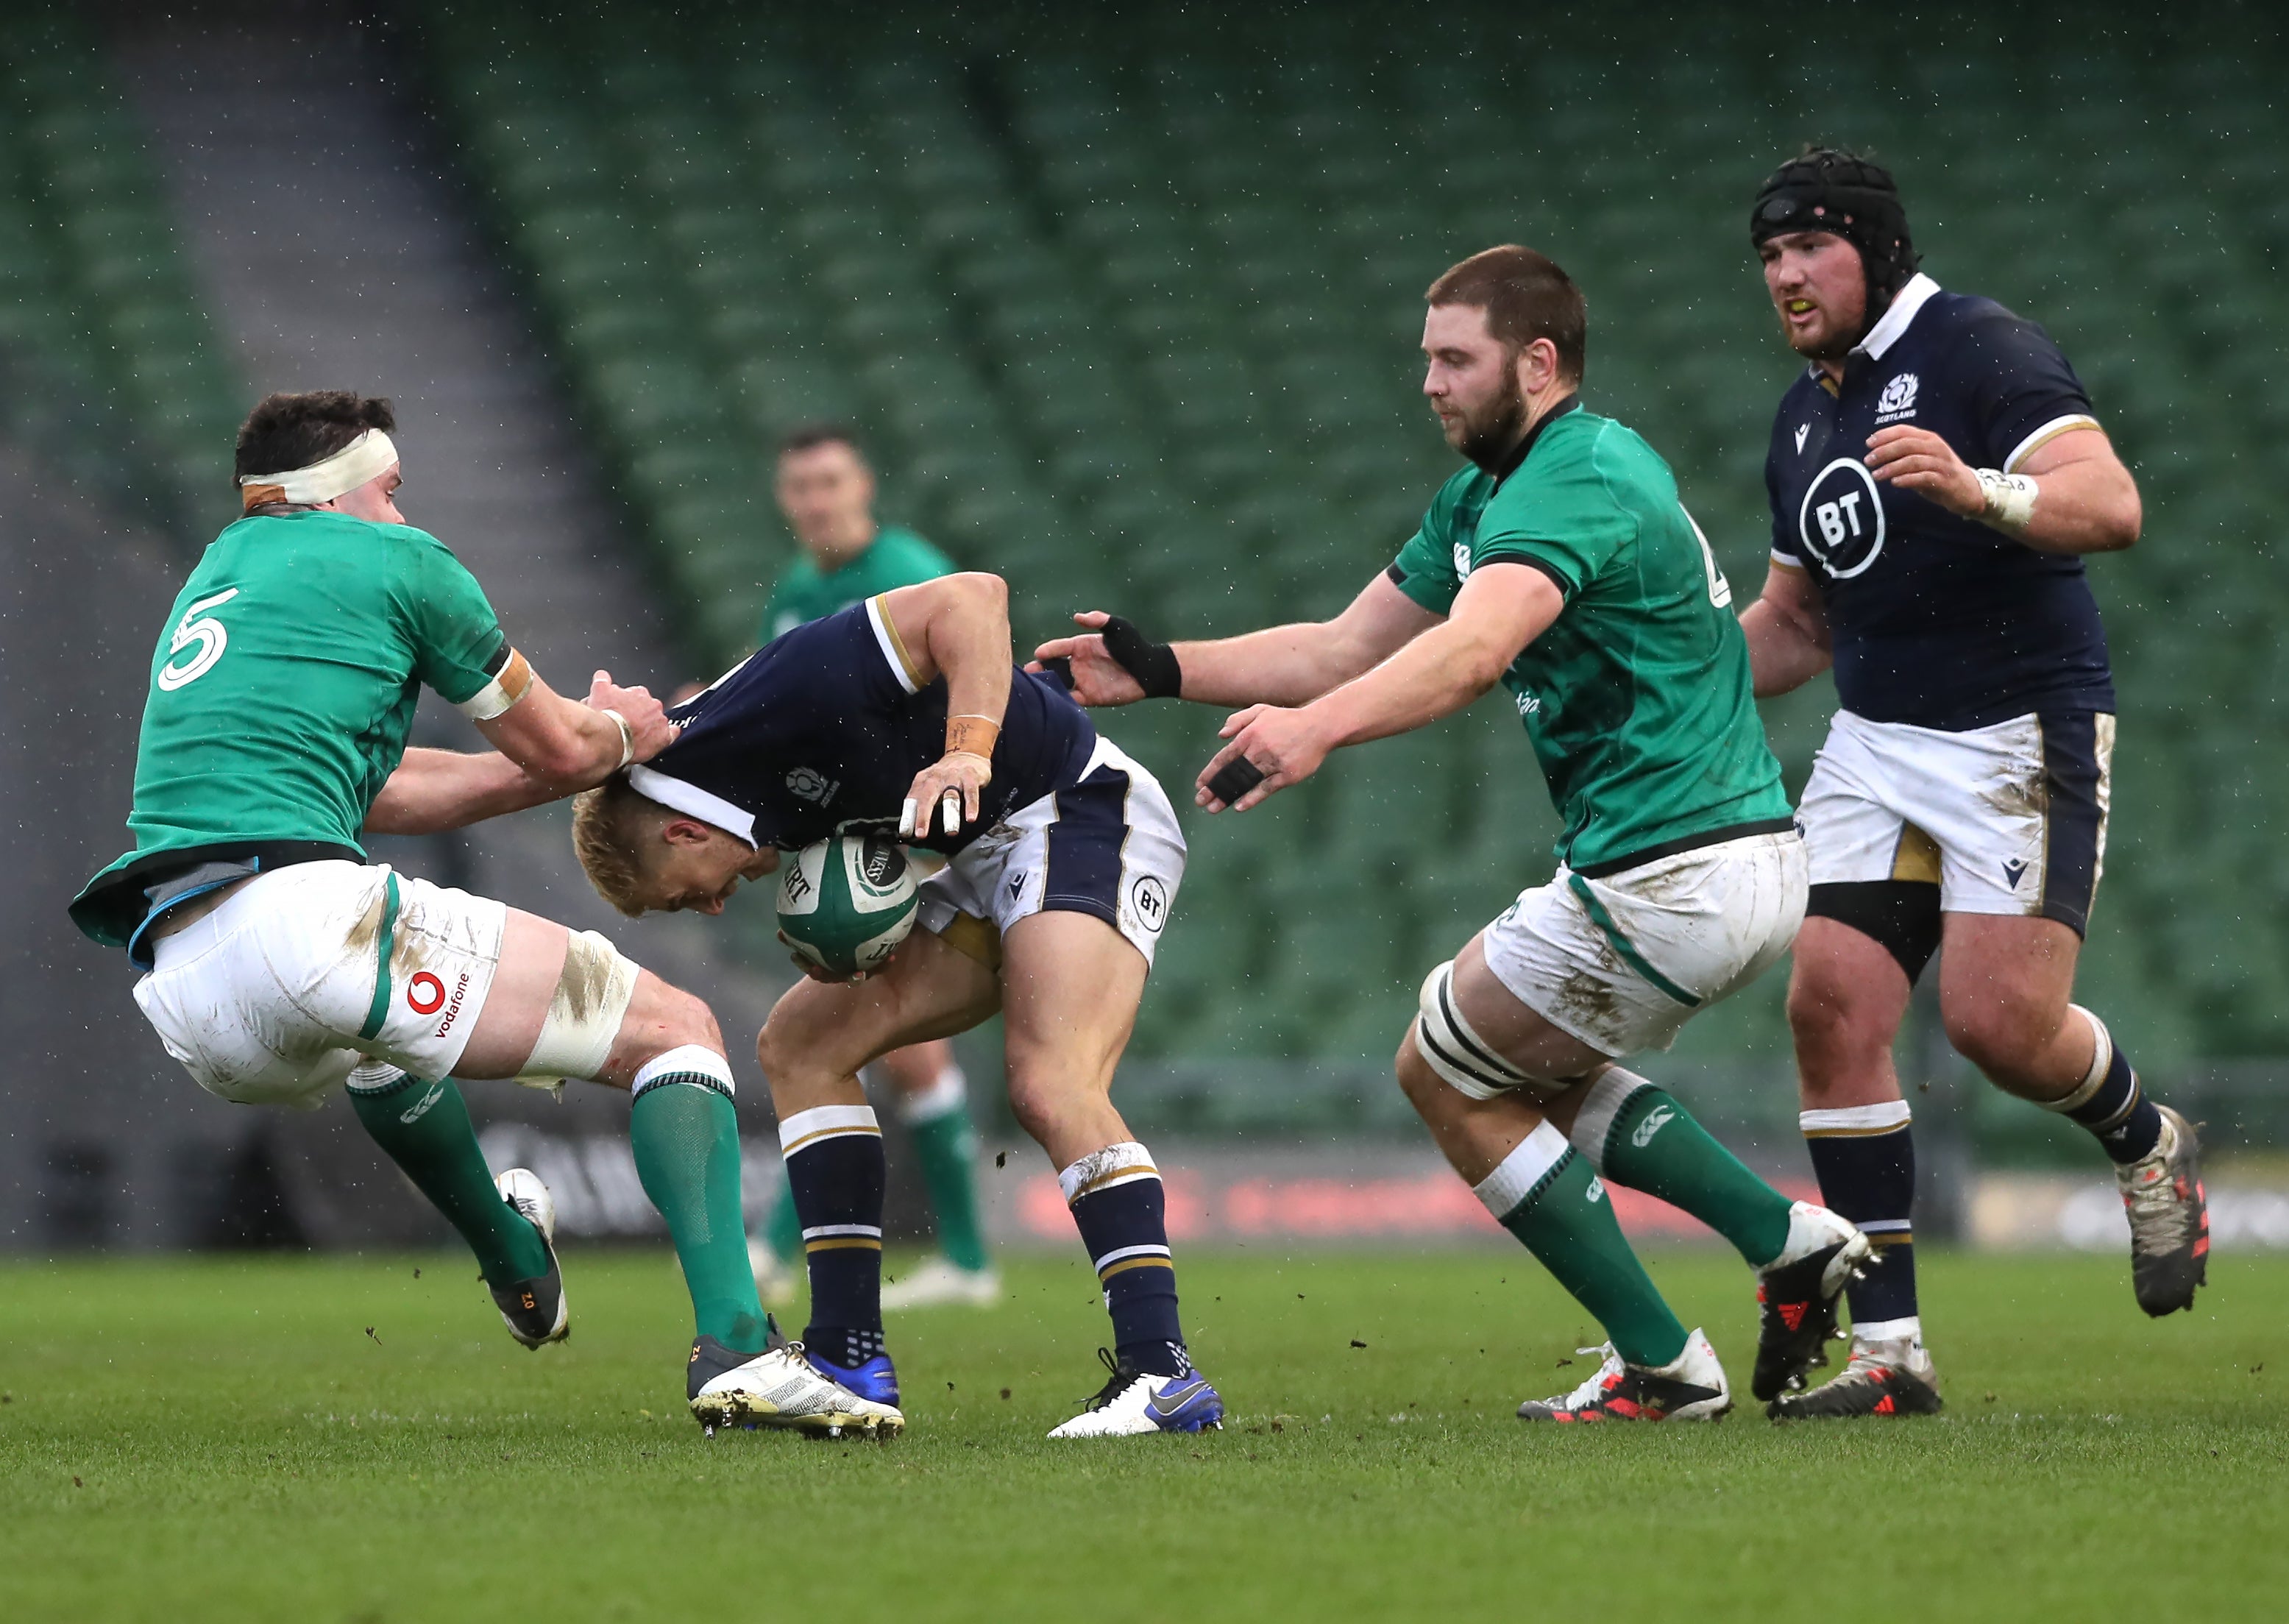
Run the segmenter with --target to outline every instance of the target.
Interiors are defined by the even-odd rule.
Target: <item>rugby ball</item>
[[[903,848],[890,832],[873,829],[841,832],[802,850],[783,864],[777,908],[778,933],[801,961],[836,976],[878,970],[911,932],[918,908],[915,881]]]

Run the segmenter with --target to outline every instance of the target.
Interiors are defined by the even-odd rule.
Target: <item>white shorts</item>
[[[1592,880],[1562,867],[1548,884],[1527,891],[1483,932],[1487,967],[1515,996],[1560,1029],[1613,1059],[1671,1047],[1689,1017],[1755,980],[1787,953],[1801,925],[1806,901],[1807,862],[1804,841],[1792,830],[1751,836],[1683,852]]]
[[[1804,794],[1799,820],[1810,849],[1814,885],[1910,880],[1936,884],[1944,912],[2052,917],[2083,933],[2102,868],[2115,730],[2113,716],[2085,710],[2033,713],[1983,728],[1958,732],[1870,721],[1846,710],[1836,715]]]
[[[155,967],[135,988],[136,999],[171,1054],[208,1091],[231,1102],[315,1107],[365,1056],[386,1059],[420,1078],[443,1078],[452,1072],[484,1005],[498,966],[507,913],[505,904],[374,867],[327,860],[295,865],[249,879],[212,913],[156,943]]]
[[[1184,875],[1187,849],[1171,804],[1154,776],[1101,735],[1079,782],[1014,811],[921,884],[918,924],[973,956],[998,964],[998,937],[1021,920],[1043,911],[1074,911],[1095,916],[1116,928],[1151,964]]]

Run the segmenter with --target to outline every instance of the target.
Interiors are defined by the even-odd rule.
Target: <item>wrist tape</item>
[[[1978,468],[1974,471],[1986,500],[1982,520],[2014,535],[2023,532],[2030,523],[2039,487],[2033,476],[2022,475],[2009,475],[1992,468]]]
[[[1110,616],[1101,632],[1107,654],[1136,679],[1147,698],[1180,698],[1183,675],[1178,660],[1170,644],[1152,642],[1130,621],[1120,616]]]
[[[985,758],[990,763],[1001,727],[1000,723],[991,718],[975,715],[960,715],[948,717],[945,732],[945,755],[970,754]]]

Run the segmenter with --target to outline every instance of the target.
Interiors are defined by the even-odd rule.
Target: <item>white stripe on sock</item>
[[[783,1155],[802,1142],[826,1136],[854,1133],[881,1135],[876,1115],[872,1108],[864,1105],[817,1107],[782,1119],[778,1129]]]
[[[832,1224],[806,1228],[802,1230],[802,1238],[808,1241],[815,1238],[838,1236],[856,1236],[880,1239],[883,1232],[880,1227],[859,1224]]]
[[[1158,1172],[1146,1148],[1135,1140],[1113,1144],[1069,1165],[1058,1173],[1059,1182],[1069,1205],[1086,1194],[1093,1194],[1144,1178],[1159,1179]]]
[[[1572,1148],[1567,1138],[1545,1120],[1489,1175],[1474,1187],[1474,1193],[1497,1220],[1508,1216]]]
[[[1647,1079],[1616,1066],[1609,1068],[1592,1084],[1576,1116],[1569,1135],[1572,1143],[1591,1161],[1592,1167],[1602,1173],[1605,1146],[1618,1115],[1638,1093],[1654,1086]]]
[[[1854,1340],[1870,1342],[1894,1340],[1904,1338],[1920,1340],[1920,1316],[1910,1316],[1886,1321],[1853,1324],[1852,1332]]]
[[[2114,1054],[2114,1047],[2109,1029],[2094,1012],[2078,1005],[2070,1004],[2070,1010],[2082,1015],[2091,1027],[2094,1041],[2094,1051],[2092,1063],[2082,1082],[2070,1092],[2060,1099],[2038,1102],[2045,1109],[2056,1113],[2070,1112],[2088,1103],[2102,1088],[2110,1071]]]
[[[1134,1257],[1145,1256],[1173,1257],[1171,1249],[1164,1244],[1141,1244],[1116,1249],[1093,1260],[1093,1268],[1100,1273],[1110,1265]]]
[[[735,1092],[735,1084],[726,1058],[701,1045],[689,1044],[672,1049],[645,1063],[635,1075],[631,1086],[631,1100],[641,1095],[661,1079],[675,1074],[696,1074],[711,1079],[727,1097]]]
[[[1908,1124],[1912,1117],[1910,1108],[1904,1099],[1857,1107],[1802,1111],[1799,1116],[1800,1132],[1806,1135],[1889,1130]]]

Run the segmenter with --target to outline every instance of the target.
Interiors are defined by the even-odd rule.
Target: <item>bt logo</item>
[[[1864,572],[1881,553],[1886,537],[1886,518],[1878,486],[1867,468],[1854,458],[1838,458],[1823,468],[1807,489],[1799,513],[1799,537],[1806,556],[1817,561],[1830,579],[1848,579]]]

